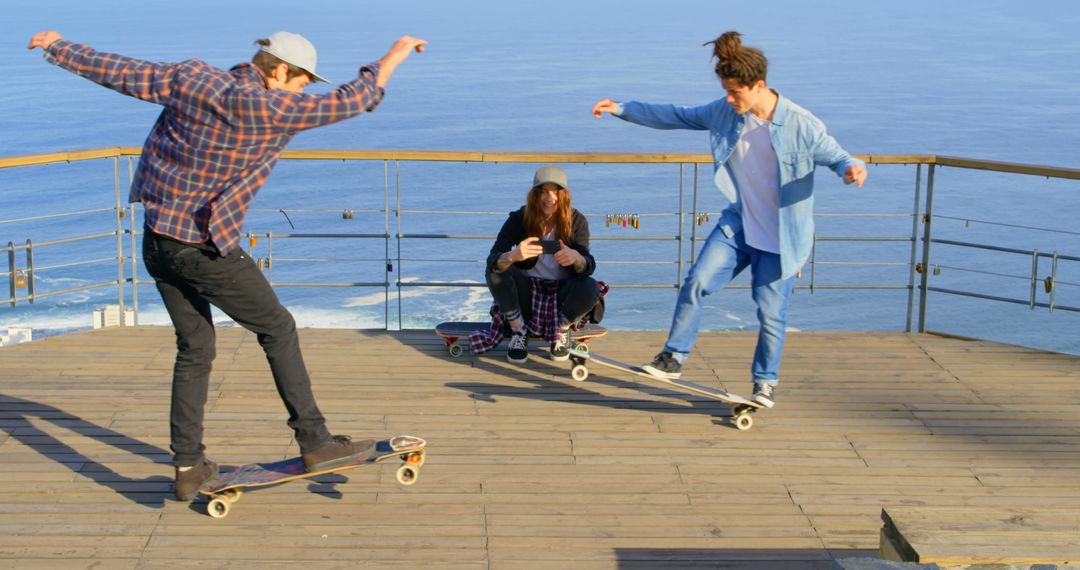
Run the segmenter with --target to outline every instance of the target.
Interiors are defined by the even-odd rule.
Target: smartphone
[[[539,240],[539,245],[541,245],[544,253],[549,254],[554,254],[560,250],[560,245],[559,241],[555,240]]]

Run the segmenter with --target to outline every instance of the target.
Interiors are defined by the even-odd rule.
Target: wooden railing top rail
[[[445,150],[343,150],[295,149],[284,151],[282,158],[297,160],[386,160],[507,163],[631,163],[636,164],[659,163],[689,163],[710,164],[713,160],[711,155],[702,153],[658,153],[491,151]],[[984,160],[936,155],[890,154],[854,155],[870,164],[926,164],[1057,178],[1080,180],[1080,169]],[[13,167],[72,162],[94,159],[140,155],[140,147],[119,146],[31,155],[0,157],[0,169]]]

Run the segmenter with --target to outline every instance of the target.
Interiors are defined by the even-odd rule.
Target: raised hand
[[[44,49],[48,47],[53,43],[64,38],[57,32],[51,31],[37,33],[33,36],[27,47],[28,51],[38,47]]]
[[[600,119],[603,113],[615,114],[618,109],[618,103],[610,99],[603,99],[595,104],[592,110],[593,115],[596,119]]]

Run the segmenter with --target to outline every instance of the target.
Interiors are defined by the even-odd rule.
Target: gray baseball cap
[[[537,170],[534,176],[533,188],[548,183],[552,183],[557,185],[562,188],[568,188],[567,175],[561,168],[554,166],[543,166]]]
[[[260,51],[266,52],[289,64],[299,68],[313,76],[314,81],[330,82],[316,73],[317,54],[313,44],[301,35],[289,32],[280,31],[268,36],[269,46],[260,46]]]

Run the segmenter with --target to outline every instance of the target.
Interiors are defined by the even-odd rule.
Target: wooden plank
[[[898,507],[884,509],[880,515],[884,523],[881,534],[881,550],[883,557],[887,555],[906,562],[931,563],[948,566],[962,564],[1067,564],[1080,558],[1080,509],[1047,513],[1026,508],[967,509],[962,511],[927,508]]]

